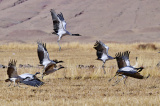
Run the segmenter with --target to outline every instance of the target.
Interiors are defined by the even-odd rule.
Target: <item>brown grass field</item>
[[[160,68],[155,66],[160,60],[160,53],[156,53],[160,50],[160,43],[152,43],[158,48],[155,50],[150,47],[143,49],[138,49],[139,45],[143,43],[125,44],[110,43],[106,44],[110,47],[109,54],[114,57],[117,52],[129,50],[131,51],[130,58],[131,65],[135,65],[135,58],[137,55],[138,59],[139,66],[143,66],[146,68],[140,73],[145,76],[152,74],[148,79],[143,79],[141,80],[132,78],[128,78],[125,86],[122,80],[117,86],[112,86],[115,80],[108,82],[109,79],[114,75],[117,70],[117,65],[116,60],[107,61],[105,65],[106,75],[103,74],[102,65],[101,61],[96,60],[96,52],[93,48],[93,44],[68,43],[62,44],[62,49],[59,53],[58,49],[58,45],[53,43],[47,44],[47,49],[50,55],[50,59],[56,59],[65,61],[61,64],[66,68],[58,71],[49,75],[44,77],[43,81],[45,84],[38,88],[21,84],[20,87],[14,87],[12,86],[8,87],[9,83],[6,83],[4,80],[8,78],[7,73],[7,68],[3,69],[0,69],[1,72],[0,77],[0,102],[2,106],[7,105],[11,106],[20,105],[26,106],[30,105],[51,105],[58,106],[62,105],[85,106],[112,105],[158,105],[160,100]],[[7,44],[0,45],[0,55],[1,59],[0,63],[7,66],[10,59],[17,59],[17,69],[19,74],[25,73],[29,73],[33,74],[39,70],[41,73],[42,68],[36,68],[39,63],[37,52],[37,44],[26,44],[13,43]],[[19,64],[29,64],[35,66],[31,68],[19,68]],[[87,66],[83,68],[79,68],[78,65],[82,65]],[[88,66],[93,65],[96,67],[94,68],[88,68]]]

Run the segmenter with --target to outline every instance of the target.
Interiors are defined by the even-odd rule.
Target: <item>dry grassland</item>
[[[7,105],[11,106],[20,105],[26,106],[31,105],[51,105],[58,106],[63,105],[84,106],[113,105],[158,105],[160,100],[160,68],[156,67],[156,65],[160,60],[160,54],[156,53],[159,51],[160,43],[154,43],[158,49],[154,50],[148,48],[145,50],[137,49],[138,45],[140,45],[136,43],[132,44],[116,44],[112,43],[106,44],[110,47],[109,54],[113,57],[117,52],[129,50],[131,51],[130,58],[131,65],[135,65],[135,57],[138,57],[139,66],[143,66],[146,68],[140,73],[145,76],[151,73],[151,77],[142,80],[130,78],[127,79],[126,85],[121,82],[115,86],[111,86],[115,80],[108,82],[108,79],[112,77],[115,73],[117,69],[117,65],[116,60],[108,61],[105,63],[106,75],[103,74],[102,65],[101,61],[96,60],[96,52],[93,48],[93,44],[66,43],[62,45],[62,49],[59,53],[57,44],[47,44],[47,48],[50,55],[50,59],[56,59],[65,61],[61,64],[66,68],[44,77],[45,84],[38,88],[33,87],[24,85],[19,85],[22,87],[14,87],[12,86],[8,87],[9,83],[5,83],[4,79],[8,78],[7,74],[6,69],[0,69],[1,72],[0,77],[0,102],[2,106]],[[16,59],[17,63],[18,73],[20,74],[25,73],[29,73],[33,74],[38,71],[42,71],[42,68],[36,68],[39,63],[37,52],[37,44],[23,44],[11,43],[13,44],[0,45],[0,57],[1,59],[0,64],[7,65],[10,59]],[[19,64],[29,64],[35,66],[32,68],[18,68]],[[78,68],[78,65],[82,65],[87,66],[82,68]],[[93,65],[96,67],[94,68],[88,68],[88,66]],[[27,88],[21,88],[25,86]]]

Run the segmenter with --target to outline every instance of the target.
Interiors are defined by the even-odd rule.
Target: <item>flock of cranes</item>
[[[145,77],[141,75],[140,75],[139,71],[140,73],[143,69],[143,67],[136,68],[136,67],[138,63],[136,62],[135,66],[131,66],[130,63],[129,59],[130,51],[120,52],[116,53],[115,56],[115,57],[108,56],[110,55],[108,53],[109,47],[104,44],[103,42],[99,41],[97,41],[94,46],[94,47],[97,51],[97,56],[98,58],[96,59],[103,61],[103,63],[102,67],[104,71],[104,75],[106,72],[104,68],[104,65],[107,60],[111,60],[116,59],[119,70],[118,69],[114,77],[109,80],[110,81],[116,76],[122,76],[122,79],[116,81],[114,85],[118,83],[125,78],[124,83],[125,85],[125,82],[129,75],[130,78],[131,77],[135,78],[140,79],[148,78],[150,75],[150,74],[146,77]],[[137,61],[137,56],[136,59]]]
[[[102,67],[105,75],[106,73],[104,66],[105,62],[108,60],[112,60],[116,59],[118,67],[119,68],[116,73],[114,77],[109,80],[110,81],[117,76],[117,80],[116,81],[113,85],[117,84],[118,83],[122,80],[125,79],[124,81],[124,85],[126,80],[129,77],[140,79],[148,78],[150,75],[149,75],[146,77],[145,77],[139,74],[143,69],[143,67],[136,68],[137,64],[137,62],[135,66],[131,66],[130,63],[129,59],[130,51],[120,52],[116,53],[115,56],[116,57],[111,57],[108,53],[109,47],[102,42],[97,40],[93,48],[97,51],[97,60],[101,60],[103,63]],[[8,66],[7,73],[9,78],[4,81],[8,82],[12,82],[8,85],[10,86],[13,82],[15,87],[16,86],[16,82],[18,87],[20,82],[21,83],[32,86],[37,87],[38,87],[44,84],[41,80],[36,77],[37,74],[40,74],[40,72],[36,72],[34,75],[32,74],[27,73],[19,75],[17,73],[16,62],[18,61],[14,60],[10,60]],[[44,76],[52,73],[63,68],[65,68],[61,65],[57,65],[58,63],[62,63],[63,61],[54,60],[50,60],[49,55],[49,54],[46,47],[46,43],[43,43],[39,41],[37,43],[38,45],[37,52],[39,60],[40,65],[44,67],[41,73],[41,78],[43,79]],[[58,14],[57,15],[53,8],[50,10],[53,22],[53,28],[54,32],[52,33],[58,35],[58,40],[57,40],[59,47],[59,51],[61,50],[60,41],[62,37],[66,35],[77,36],[82,36],[78,34],[72,34],[66,30],[66,23],[65,21],[62,13]],[[122,76],[122,79],[118,80],[118,76]]]

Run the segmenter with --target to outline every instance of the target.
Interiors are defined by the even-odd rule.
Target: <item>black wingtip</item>
[[[83,35],[77,34],[72,34],[72,36],[81,36]]]
[[[101,60],[98,58],[96,59],[94,60]]]
[[[59,61],[59,63],[63,63],[65,61]]]
[[[52,32],[52,34],[56,34],[57,36],[57,33],[56,32]]]

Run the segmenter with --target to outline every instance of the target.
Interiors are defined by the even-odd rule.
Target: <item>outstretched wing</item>
[[[127,51],[123,52],[124,53],[120,52],[116,53],[115,57],[116,55],[116,58],[119,69],[123,67],[130,66],[129,56],[130,52],[131,51]]]
[[[50,10],[53,22],[54,30],[57,34],[60,30],[62,30],[66,29],[66,22],[65,21],[62,13],[58,14],[55,14],[57,13],[53,10],[55,9],[52,9]]]
[[[26,79],[22,81],[21,82],[21,83],[32,86],[37,87],[38,87],[44,84],[45,83],[39,80],[35,79],[30,80]]]
[[[97,57],[100,58],[101,58],[104,53],[107,57],[108,55],[108,53],[109,47],[104,44],[104,43],[100,41],[96,41],[96,42],[94,46],[94,47],[97,51]]]
[[[46,44],[45,44],[41,42],[37,42],[38,46],[37,50],[38,56],[40,63],[40,64],[45,65],[46,65],[46,63],[50,62],[49,56],[48,52],[46,48]]]
[[[8,66],[7,73],[9,78],[14,78],[18,76],[16,66],[16,61],[14,60],[10,60],[9,64],[8,62]]]
[[[56,64],[57,63],[52,62],[48,64],[45,68],[45,72],[42,74],[46,74],[47,75],[54,72],[55,71],[57,70],[53,70],[57,67]]]
[[[130,65],[129,57],[130,51],[125,51],[124,54],[124,56],[122,57],[125,62],[127,66],[131,66]]]
[[[67,25],[65,21],[62,13],[60,12],[61,13],[57,15],[57,16],[61,22],[62,24],[63,29],[67,30],[66,29],[66,25]]]
[[[52,9],[50,10],[53,22],[53,30],[57,33],[58,33],[59,27],[60,22],[55,11],[53,10],[55,9]]]
[[[135,78],[139,79],[143,79],[145,77],[140,74],[141,73],[134,72],[136,73],[127,72],[123,72],[123,75],[129,76]]]
[[[63,63],[63,61],[59,61],[56,59],[54,60],[53,60],[56,64],[59,63]]]

